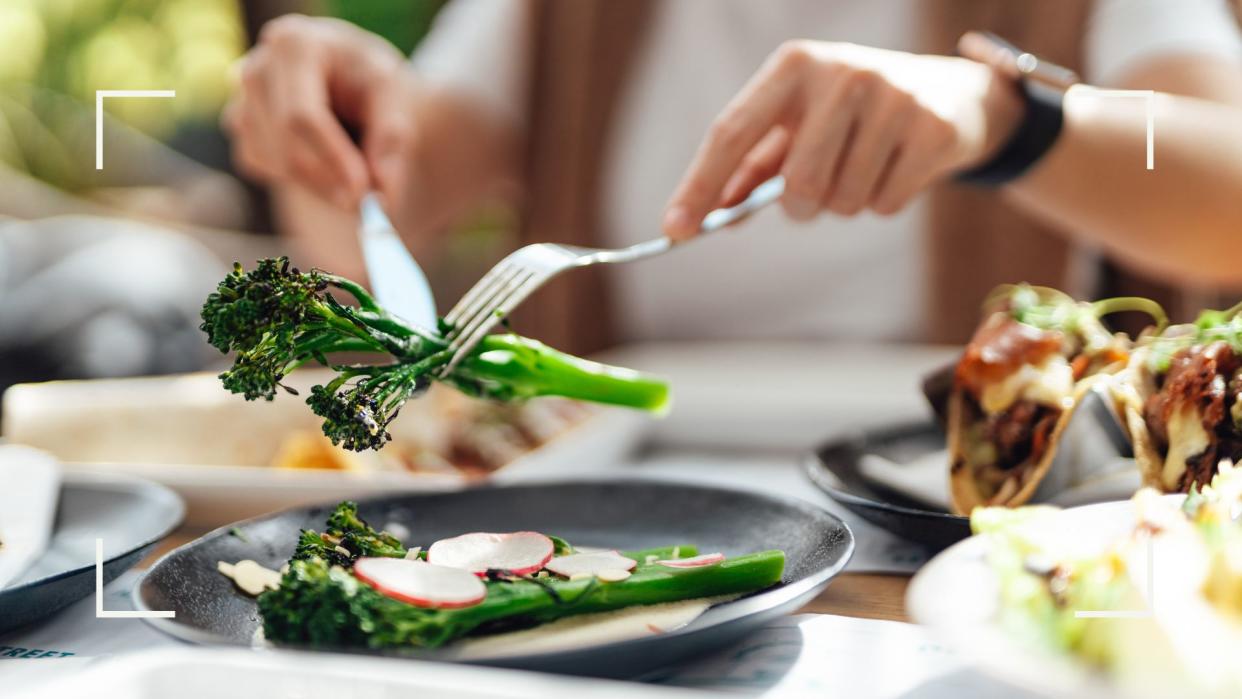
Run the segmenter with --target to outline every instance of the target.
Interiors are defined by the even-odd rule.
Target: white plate
[[[4,394],[3,432],[10,440],[47,450],[61,460],[66,472],[101,471],[138,476],[170,487],[186,501],[188,526],[211,527],[288,507],[400,491],[446,490],[465,487],[472,481],[454,469],[441,471],[286,469],[267,467],[282,438],[294,431],[319,431],[319,421],[298,397],[281,395],[274,402],[247,402],[224,391],[213,374],[201,373],[168,377],[55,382],[14,386]],[[511,482],[534,477],[579,476],[615,465],[640,441],[652,419],[642,412],[590,405],[586,416],[563,432],[491,474],[493,479]],[[422,444],[428,423],[453,419],[438,413],[430,398],[410,402],[392,428],[397,439],[406,436]],[[292,382],[304,388],[318,380],[314,370],[292,375]]]
[[[419,661],[276,650],[260,653],[238,650],[192,648],[162,650],[111,658],[63,681],[29,685],[11,699],[42,699],[49,696],[124,697],[128,699],[155,699],[173,696],[183,699],[257,698],[302,697],[309,699],[343,699],[349,697],[425,697],[437,699],[544,699],[555,697],[601,699],[691,699],[711,696],[701,692],[603,680],[574,678],[527,672]]]
[[[0,591],[20,577],[26,569],[43,554],[50,537],[60,488],[60,466],[51,455],[41,451],[16,445],[0,445]]]
[[[93,593],[95,587],[97,541],[101,543],[103,581],[110,581],[135,564],[159,541],[175,529],[183,519],[184,509],[182,501],[166,487],[125,476],[100,473],[67,473],[62,480],[54,528],[46,549],[10,587],[0,591],[0,631],[8,631],[31,623]]]
[[[913,580],[907,593],[906,606],[914,620],[929,627],[940,640],[953,646],[985,673],[1018,687],[1044,696],[1105,698],[1158,696],[1130,690],[1124,692],[1068,657],[1038,651],[1020,643],[1005,632],[997,622],[1000,588],[996,575],[987,560],[989,539],[981,536],[973,536],[948,548],[923,567]],[[1047,534],[1051,538],[1074,541],[1081,552],[1101,551],[1133,530],[1134,522],[1133,504],[1129,501],[1096,504],[1064,510],[1049,520]],[[1166,496],[1178,500],[1185,496]]]

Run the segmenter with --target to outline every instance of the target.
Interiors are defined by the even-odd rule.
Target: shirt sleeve
[[[1172,55],[1204,55],[1235,62],[1242,71],[1242,33],[1227,0],[1097,0],[1087,29],[1084,79],[1096,85],[1115,85],[1122,81],[1128,72],[1150,59]]]
[[[518,122],[522,119],[528,59],[524,38],[529,20],[528,3],[513,0],[452,0],[438,15],[431,31],[414,53],[412,62],[422,76],[432,83],[456,90],[477,100],[487,108]]]

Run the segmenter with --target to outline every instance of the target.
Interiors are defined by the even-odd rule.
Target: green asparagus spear
[[[404,557],[407,550],[389,533],[376,530],[358,515],[354,502],[342,502],[330,516],[323,534],[304,529],[279,589],[265,592],[258,601],[266,638],[273,642],[336,647],[437,647],[470,633],[531,626],[578,614],[609,611],[628,607],[752,592],[774,585],[781,579],[785,554],[775,550],[741,556],[703,567],[673,568],[656,564],[658,560],[693,557],[699,552],[691,545],[664,547],[623,553],[639,563],[627,580],[606,583],[595,578],[569,580],[546,574],[488,580],[486,599],[474,606],[457,609],[434,609],[419,607],[386,596],[356,578],[349,570],[360,556]],[[569,543],[556,538],[561,554],[573,550]]]
[[[712,566],[676,569],[644,562],[648,555],[669,555],[669,548],[624,554],[641,562],[631,577],[623,581],[606,583],[593,578],[570,580],[551,578],[488,582],[488,596],[481,604],[461,609],[427,609],[391,599],[356,579],[349,571],[319,558],[293,561],[278,590],[266,592],[258,599],[266,638],[275,642],[324,646],[413,647],[435,647],[480,629],[522,628],[577,614],[609,611],[629,607],[752,592],[778,583],[784,568],[784,553],[770,550],[733,558]],[[693,547],[681,546],[682,554],[694,554]]]

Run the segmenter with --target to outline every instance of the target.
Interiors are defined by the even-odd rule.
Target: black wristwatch
[[[1063,124],[1063,103],[1066,90],[1080,80],[1072,70],[1055,64],[1020,49],[996,35],[986,32],[971,32],[962,38],[963,47],[970,41],[972,54],[985,54],[987,63],[1015,81],[1024,101],[1024,117],[1009,139],[989,161],[957,174],[956,179],[960,182],[989,187],[999,187],[1022,176],[1052,148],[1060,134]]]

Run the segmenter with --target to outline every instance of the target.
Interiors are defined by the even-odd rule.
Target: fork
[[[618,249],[602,249],[552,243],[537,243],[522,247],[501,260],[470,289],[444,318],[450,328],[446,335],[452,356],[441,375],[449,375],[486,335],[532,293],[554,276],[568,269],[598,264],[625,263],[662,254],[679,244],[666,236]],[[776,176],[758,185],[744,201],[732,207],[717,209],[708,213],[700,227],[700,233],[710,233],[742,220],[761,208],[777,200],[784,192],[784,178]]]

